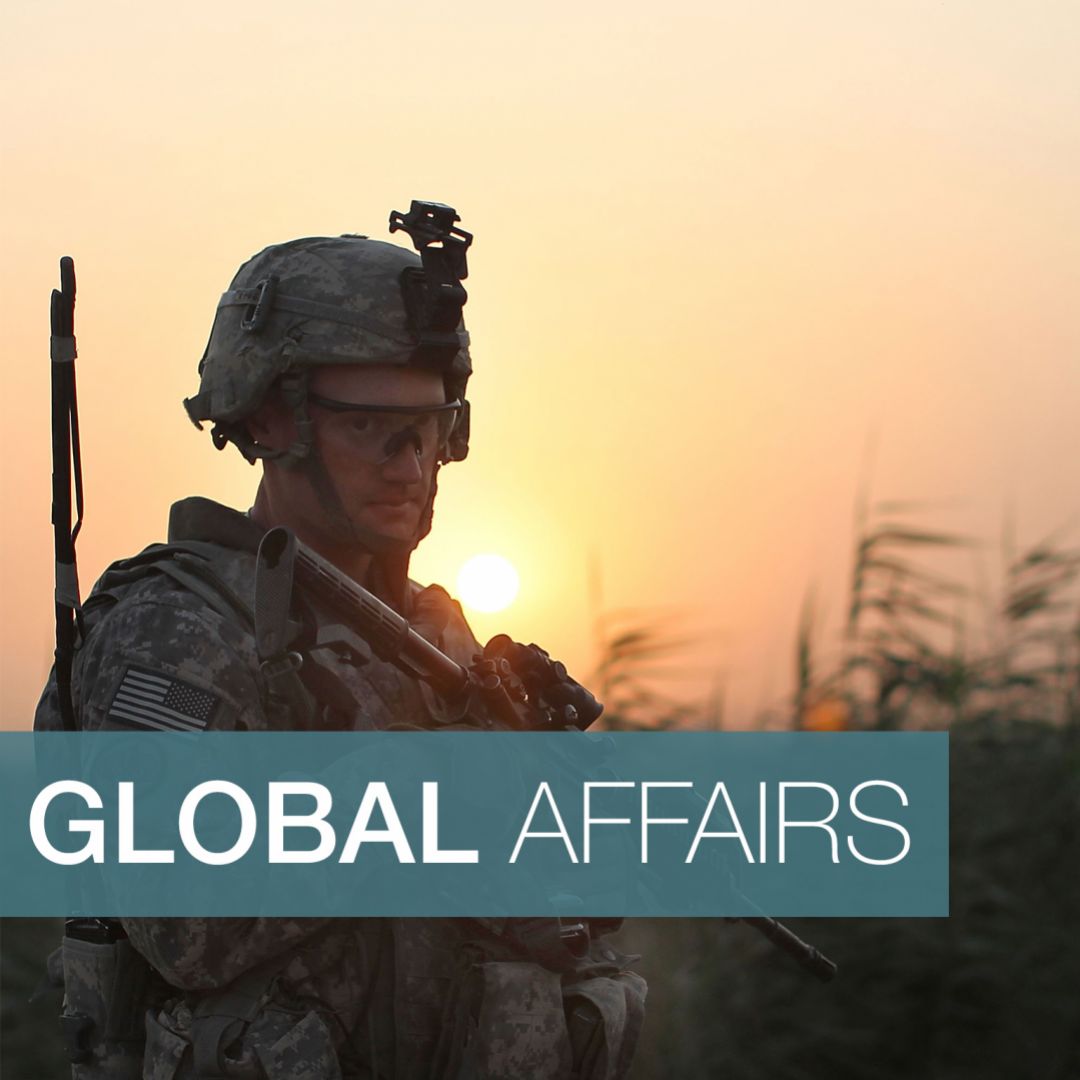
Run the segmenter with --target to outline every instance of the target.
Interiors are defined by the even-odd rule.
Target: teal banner
[[[943,916],[948,914],[948,736],[944,733],[507,733],[473,732],[311,733],[108,733],[0,734],[0,915],[253,916]]]

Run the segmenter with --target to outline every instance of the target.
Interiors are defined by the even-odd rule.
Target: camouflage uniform
[[[577,961],[562,946],[551,920],[124,918],[128,938],[113,945],[64,940],[64,970],[69,1020],[78,1022],[86,1060],[75,1067],[75,1080],[112,1080],[228,1077],[275,1080],[358,1080],[377,1077],[602,1078],[624,1075],[643,1016],[644,982],[623,969],[625,959],[601,943]],[[204,499],[187,499],[173,506],[168,541],[109,568],[83,607],[84,632],[73,670],[72,698],[80,729],[360,730],[402,725],[429,728],[461,722],[427,688],[374,657],[369,647],[311,601],[299,600],[298,636],[287,647],[302,656],[300,669],[264,663],[255,646],[253,611],[254,553],[263,532],[250,518]],[[307,467],[314,460],[307,377],[318,365],[414,365],[442,373],[447,402],[460,401],[460,418],[435,465],[464,459],[468,450],[468,337],[460,320],[468,234],[451,228],[452,208],[414,202],[410,215],[391,215],[392,227],[408,230],[421,256],[365,237],[307,238],[268,248],[243,265],[221,300],[201,367],[201,389],[184,403],[193,422],[211,421],[217,447],[233,442],[248,460],[277,457],[284,467]],[[457,605],[438,587],[422,590],[406,578],[409,555],[431,526],[435,475],[417,533],[402,542],[357,527],[355,541],[374,556],[366,585],[459,663],[469,664],[479,649]],[[251,438],[245,422],[273,386],[292,410],[298,435],[293,447],[271,452]],[[55,678],[40,703],[35,728],[60,727]],[[147,686],[157,689],[154,707],[146,707]]]

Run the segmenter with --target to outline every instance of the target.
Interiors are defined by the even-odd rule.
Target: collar
[[[205,497],[193,496],[174,503],[170,510],[168,530],[169,542],[179,542],[187,540],[206,541],[252,553],[256,552],[264,531],[258,524],[245,514]]]

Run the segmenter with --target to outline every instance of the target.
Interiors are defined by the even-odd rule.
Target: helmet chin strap
[[[404,586],[411,554],[422,539],[430,532],[433,519],[433,505],[437,489],[438,463],[434,468],[427,500],[422,510],[417,528],[410,538],[401,538],[388,536],[359,524],[351,519],[333,479],[326,468],[317,445],[313,443],[309,453],[293,467],[306,476],[325,513],[329,533],[338,542],[357,546],[373,556],[395,601],[400,601],[404,595]]]

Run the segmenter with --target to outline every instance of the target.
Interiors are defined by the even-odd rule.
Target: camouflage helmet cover
[[[249,460],[262,455],[249,438],[244,424],[274,383],[291,379],[303,386],[307,371],[318,365],[349,364],[419,365],[442,372],[449,397],[463,398],[471,369],[467,335],[460,323],[456,333],[424,336],[444,339],[440,349],[423,348],[403,293],[407,277],[421,275],[421,258],[400,246],[351,234],[338,237],[309,237],[267,247],[243,264],[220,301],[200,369],[200,392],[183,402],[192,422],[213,421],[216,446],[232,440]],[[467,451],[467,428],[464,424],[449,448],[448,460],[461,460]],[[292,399],[306,417],[302,390],[299,401]],[[293,457],[302,456],[307,447],[293,447]]]

